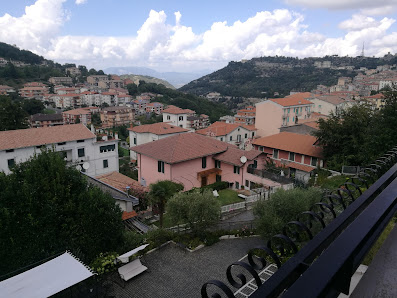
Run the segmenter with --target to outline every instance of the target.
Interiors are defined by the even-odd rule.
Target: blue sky
[[[362,42],[366,43],[366,55],[382,56],[388,52],[397,53],[396,11],[397,0],[286,0],[282,1],[238,0],[187,1],[171,0],[166,1],[100,0],[18,0],[4,2],[0,7],[0,41],[14,44],[61,63],[70,62],[100,69],[112,66],[141,66],[148,67],[161,71],[199,71],[205,69],[215,70],[225,66],[228,62],[268,55],[279,55],[304,57],[331,54],[356,56],[361,53]]]

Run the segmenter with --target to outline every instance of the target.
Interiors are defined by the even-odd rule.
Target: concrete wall
[[[267,100],[256,104],[256,117],[255,128],[259,130],[257,130],[257,136],[262,137],[267,136],[279,133],[279,129],[282,125],[282,106],[279,105],[269,100]]]
[[[165,122],[171,125],[172,125],[184,128],[188,128],[188,123],[187,118],[188,114],[174,114],[164,113],[163,111],[163,122]],[[184,119],[180,120],[179,121],[179,117],[181,117]]]

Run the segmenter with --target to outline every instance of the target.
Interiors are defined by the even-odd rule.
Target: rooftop
[[[282,132],[277,134],[265,137],[260,138],[253,141],[254,145],[267,147],[287,151],[302,154],[309,156],[317,157],[322,158],[322,148],[313,145],[317,139],[313,136],[293,133],[287,132]]]
[[[289,106],[306,105],[311,105],[312,103],[305,98],[310,98],[312,97],[310,92],[305,92],[303,93],[298,93],[288,96],[284,98],[280,98],[268,99],[271,101],[285,107]]]
[[[195,114],[195,111],[193,111],[189,109],[182,109],[178,107],[173,106],[169,107],[163,111],[163,113],[176,114]]]
[[[157,135],[161,135],[177,133],[187,132],[190,130],[175,126],[162,122],[158,123],[150,124],[137,126],[127,129],[134,132],[141,133],[152,133]]]
[[[226,151],[229,146],[235,147],[234,146],[217,140],[212,138],[193,133],[182,133],[159,140],[134,147],[129,148],[136,152],[154,159],[163,161],[167,163],[172,164],[194,159],[219,153]]]
[[[38,113],[31,116],[31,121],[62,121],[63,119],[62,114],[44,114]]]
[[[229,123],[218,121],[203,129],[197,130],[196,133],[202,135],[208,135],[212,133],[216,136],[224,136],[230,133],[239,127],[246,128],[244,129],[251,130],[256,130],[254,126],[242,125],[244,124]]]
[[[140,191],[148,192],[149,191],[148,187],[141,186],[139,182],[133,179],[118,172],[112,171],[114,172],[112,172],[95,177],[97,179],[123,192],[126,192],[126,187],[128,186],[133,189]]]
[[[246,157],[248,161],[255,159],[255,158],[261,154],[265,154],[264,153],[258,150],[253,150],[247,151],[236,148],[228,148],[226,151],[219,154],[214,157],[217,160],[231,164],[239,166],[243,166],[243,164],[240,160],[241,157],[244,156]]]
[[[51,144],[64,142],[85,139],[92,139],[96,137],[91,131],[82,124],[73,124],[71,125],[62,125],[49,127],[2,131],[0,133],[0,150],[14,149],[28,147],[39,146],[47,144]]]

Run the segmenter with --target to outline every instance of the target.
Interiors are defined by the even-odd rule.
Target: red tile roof
[[[36,128],[25,129],[5,131],[0,131],[0,150],[12,149],[45,145],[48,144],[58,143],[83,139],[90,139],[95,138],[95,135],[86,127],[82,124],[74,124],[70,125],[62,125],[50,127]]]
[[[187,132],[190,130],[175,126],[162,122],[157,123],[137,126],[127,129],[137,133],[152,133],[157,135],[161,135],[177,133]]]
[[[261,154],[265,154],[264,153],[258,150],[253,150],[247,151],[236,148],[228,148],[226,151],[221,153],[214,156],[214,159],[231,164],[236,165],[241,167],[243,164],[240,160],[241,157],[244,156],[246,157],[248,161],[254,159]]]
[[[62,112],[62,114],[78,115],[82,115],[83,114],[87,115],[91,113],[90,110],[84,109],[86,108],[78,108],[80,109],[75,109]]]
[[[292,168],[306,172],[310,172],[316,169],[316,167],[311,166],[298,163],[294,162],[289,162],[285,165],[287,165],[287,167]]]
[[[236,147],[234,146],[209,137],[193,133],[182,133],[159,140],[130,148],[132,150],[143,155],[171,164],[177,163],[202,157],[219,153],[226,151],[228,147]]]
[[[163,113],[176,114],[195,114],[195,111],[193,111],[189,109],[182,109],[178,107],[173,106],[169,107],[163,111]]]
[[[126,220],[134,217],[138,215],[137,214],[135,210],[134,210],[130,212],[128,212],[124,211],[122,214],[122,220]]]
[[[256,130],[256,129],[253,125],[247,126],[249,125],[245,125],[233,123],[229,123],[218,121],[217,121],[206,128],[198,130],[195,132],[201,135],[209,135],[210,133],[214,133],[216,137],[217,136],[224,136],[230,133],[239,127],[242,127],[248,130]]]
[[[284,98],[280,98],[268,99],[282,106],[289,106],[306,105],[311,104],[313,103],[309,101],[304,98],[311,98],[311,93],[309,92],[305,92],[303,93],[299,93],[288,96]]]
[[[149,191],[148,187],[141,186],[139,182],[133,179],[118,172],[113,172],[105,174],[95,177],[97,179],[121,191],[126,192],[126,186],[128,186],[132,189],[135,189],[141,191],[147,192]]]
[[[253,145],[261,146],[302,154],[309,156],[317,157],[322,158],[322,148],[313,145],[317,139],[313,136],[308,135],[304,135],[288,132],[281,132],[281,133],[257,139],[253,141]]]

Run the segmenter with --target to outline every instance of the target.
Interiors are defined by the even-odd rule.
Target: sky
[[[229,0],[202,0],[198,1],[162,0],[17,0],[10,1],[1,0],[0,11],[0,41],[15,45],[60,63],[74,63],[97,69],[104,69],[108,67],[133,66],[146,67],[161,71],[195,72],[216,70],[226,66],[229,62],[263,56],[321,57],[327,55],[360,56],[364,42],[366,56],[382,56],[390,52],[394,54],[397,50],[397,0]]]

